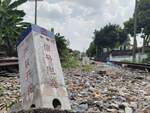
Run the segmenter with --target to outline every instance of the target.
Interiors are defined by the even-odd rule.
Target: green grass
[[[63,68],[68,69],[76,68],[79,67],[80,62],[79,59],[73,56],[71,56],[67,58],[66,62],[63,62],[62,64]]]
[[[81,68],[82,71],[85,72],[90,72],[94,70],[94,67],[91,65],[83,65]]]

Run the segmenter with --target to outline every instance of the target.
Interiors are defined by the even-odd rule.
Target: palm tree
[[[0,42],[1,40],[0,44],[1,50],[2,48],[5,52],[6,50],[7,55],[10,56],[14,54],[15,53],[15,49],[16,41],[17,38],[25,27],[27,27],[29,24],[25,22],[23,22],[23,18],[25,15],[24,11],[23,10],[19,10],[16,8],[27,1],[28,0],[19,0],[12,2],[10,1],[12,0],[0,0]]]

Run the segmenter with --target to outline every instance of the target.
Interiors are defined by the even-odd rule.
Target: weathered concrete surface
[[[71,109],[66,88],[65,89],[65,84],[62,70],[58,53],[55,40],[54,35],[52,32],[48,31],[47,30],[36,25],[31,25],[23,34],[21,38],[18,39],[17,47],[19,63],[20,80],[21,86],[21,95],[23,104],[22,105],[23,109],[29,109],[34,106],[34,107],[39,108],[39,107],[46,108],[55,108],[59,106],[62,108],[60,109],[66,110]]]

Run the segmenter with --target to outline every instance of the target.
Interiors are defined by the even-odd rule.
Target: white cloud
[[[128,20],[128,18],[132,16],[134,9],[134,0],[46,0],[42,2],[38,2],[38,25],[42,26],[48,29],[49,29],[54,26],[56,32],[59,32],[67,38],[70,42],[70,47],[73,49],[84,50],[88,48],[90,42],[91,42],[94,30],[95,29],[99,29],[108,23],[118,24],[122,25],[124,21]],[[34,2],[27,2],[20,8],[24,9],[27,14],[24,20],[34,23]]]

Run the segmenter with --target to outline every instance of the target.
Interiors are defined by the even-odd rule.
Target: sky
[[[89,46],[90,42],[92,41],[93,33],[95,29],[99,29],[105,25],[109,23],[116,24],[123,26],[123,22],[124,22],[129,19],[133,15],[135,4],[135,0],[45,0],[41,1],[38,1],[38,11],[37,24],[45,28],[51,30],[49,29],[54,28],[56,34],[58,32],[66,38],[70,43],[69,47],[73,49],[74,50],[86,51],[86,50]],[[28,1],[28,2],[24,4],[19,8],[24,10],[26,14],[25,19],[25,21],[32,23],[34,23],[34,1]],[[139,41],[140,45],[143,42]]]

